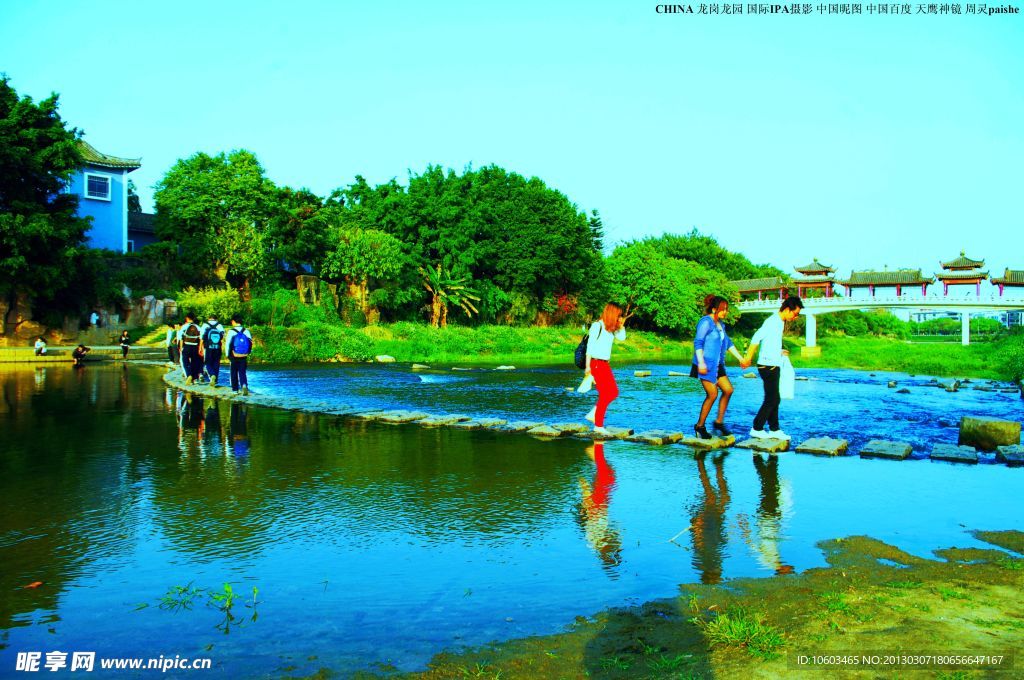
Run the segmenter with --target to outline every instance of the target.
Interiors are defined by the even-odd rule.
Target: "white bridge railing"
[[[911,294],[852,298],[847,297],[817,298],[802,298],[805,314],[816,314],[855,309],[880,308],[947,309],[951,311],[991,311],[1024,310],[1024,298],[1010,297],[1001,297],[997,295],[962,297],[915,296]],[[737,308],[742,311],[759,312],[777,311],[782,300],[773,298],[761,300],[749,300],[738,303]]]

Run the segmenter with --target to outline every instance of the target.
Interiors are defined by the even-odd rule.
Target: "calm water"
[[[215,663],[210,678],[312,673],[324,666],[344,673],[387,661],[403,669],[421,668],[439,650],[564,629],[578,615],[675,594],[679,585],[823,566],[816,540],[867,533],[925,557],[936,547],[981,545],[965,533],[968,528],[1024,529],[1018,497],[1024,470],[995,465],[963,466],[923,460],[904,462],[784,455],[772,459],[738,451],[696,458],[683,447],[658,448],[616,441],[597,449],[580,440],[540,442],[524,436],[385,425],[191,399],[164,388],[156,369],[95,366],[79,371],[59,366],[0,371],[0,677],[12,676],[18,651],[95,651],[101,657],[207,656]],[[339,404],[398,407],[555,421],[574,419],[591,404],[564,389],[579,373],[560,370],[412,373],[401,367],[355,366],[254,371],[250,383],[259,391]],[[935,441],[955,441],[956,429],[938,424],[966,413],[1024,419],[1019,397],[968,390],[953,394],[922,386],[928,378],[822,370],[797,385],[797,400],[783,403],[782,425],[796,436],[843,434],[855,443],[876,436],[907,439],[926,452]],[[624,366],[610,424],[681,428],[692,422],[699,388],[689,378],[637,378]],[[198,598],[192,610],[172,611],[157,606],[168,589],[179,584],[220,590],[226,581],[246,598],[258,586],[258,619],[223,631],[224,615]],[[732,421],[745,424],[759,402],[760,381],[737,379]],[[909,396],[884,387],[891,378],[912,389]],[[239,602],[233,611],[250,616],[252,611]]]

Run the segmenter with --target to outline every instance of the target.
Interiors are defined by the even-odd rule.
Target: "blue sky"
[[[179,157],[238,148],[254,150],[275,182],[326,193],[362,174],[372,183],[404,178],[431,163],[458,169],[492,163],[545,180],[585,210],[601,210],[609,246],[630,238],[697,228],[754,260],[789,267],[817,257],[841,270],[909,266],[931,271],[964,248],[995,272],[1024,266],[1024,19],[1019,16],[728,16],[658,15],[653,2],[336,2],[248,3],[6,2],[0,19],[0,66],[19,93],[39,99],[56,90],[62,97],[62,115],[102,152],[144,160],[133,176],[148,210],[154,184]]]

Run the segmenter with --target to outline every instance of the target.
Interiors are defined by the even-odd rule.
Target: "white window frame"
[[[132,239],[128,239],[126,243],[127,243],[126,248],[126,253],[133,253],[134,251],[134,240]]]
[[[104,173],[92,172],[83,172],[83,196],[88,199],[93,200],[112,202],[112,188],[113,186],[112,175]],[[106,197],[89,195],[89,179],[92,177],[101,178],[106,180],[108,189]]]

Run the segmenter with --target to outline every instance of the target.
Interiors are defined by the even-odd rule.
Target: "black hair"
[[[232,322],[236,322],[242,325],[243,321],[241,314],[237,314],[232,315],[231,320]]]
[[[185,320],[188,321],[190,320],[194,322],[196,319],[195,312],[191,311],[187,311],[185,315]]]
[[[728,300],[720,296],[711,294],[705,297],[704,302],[704,308],[705,314],[712,314],[713,312],[717,312],[723,303],[727,305],[729,304]]]
[[[780,307],[780,311],[791,310],[798,310],[803,309],[803,301],[797,296],[790,296],[785,299]]]

